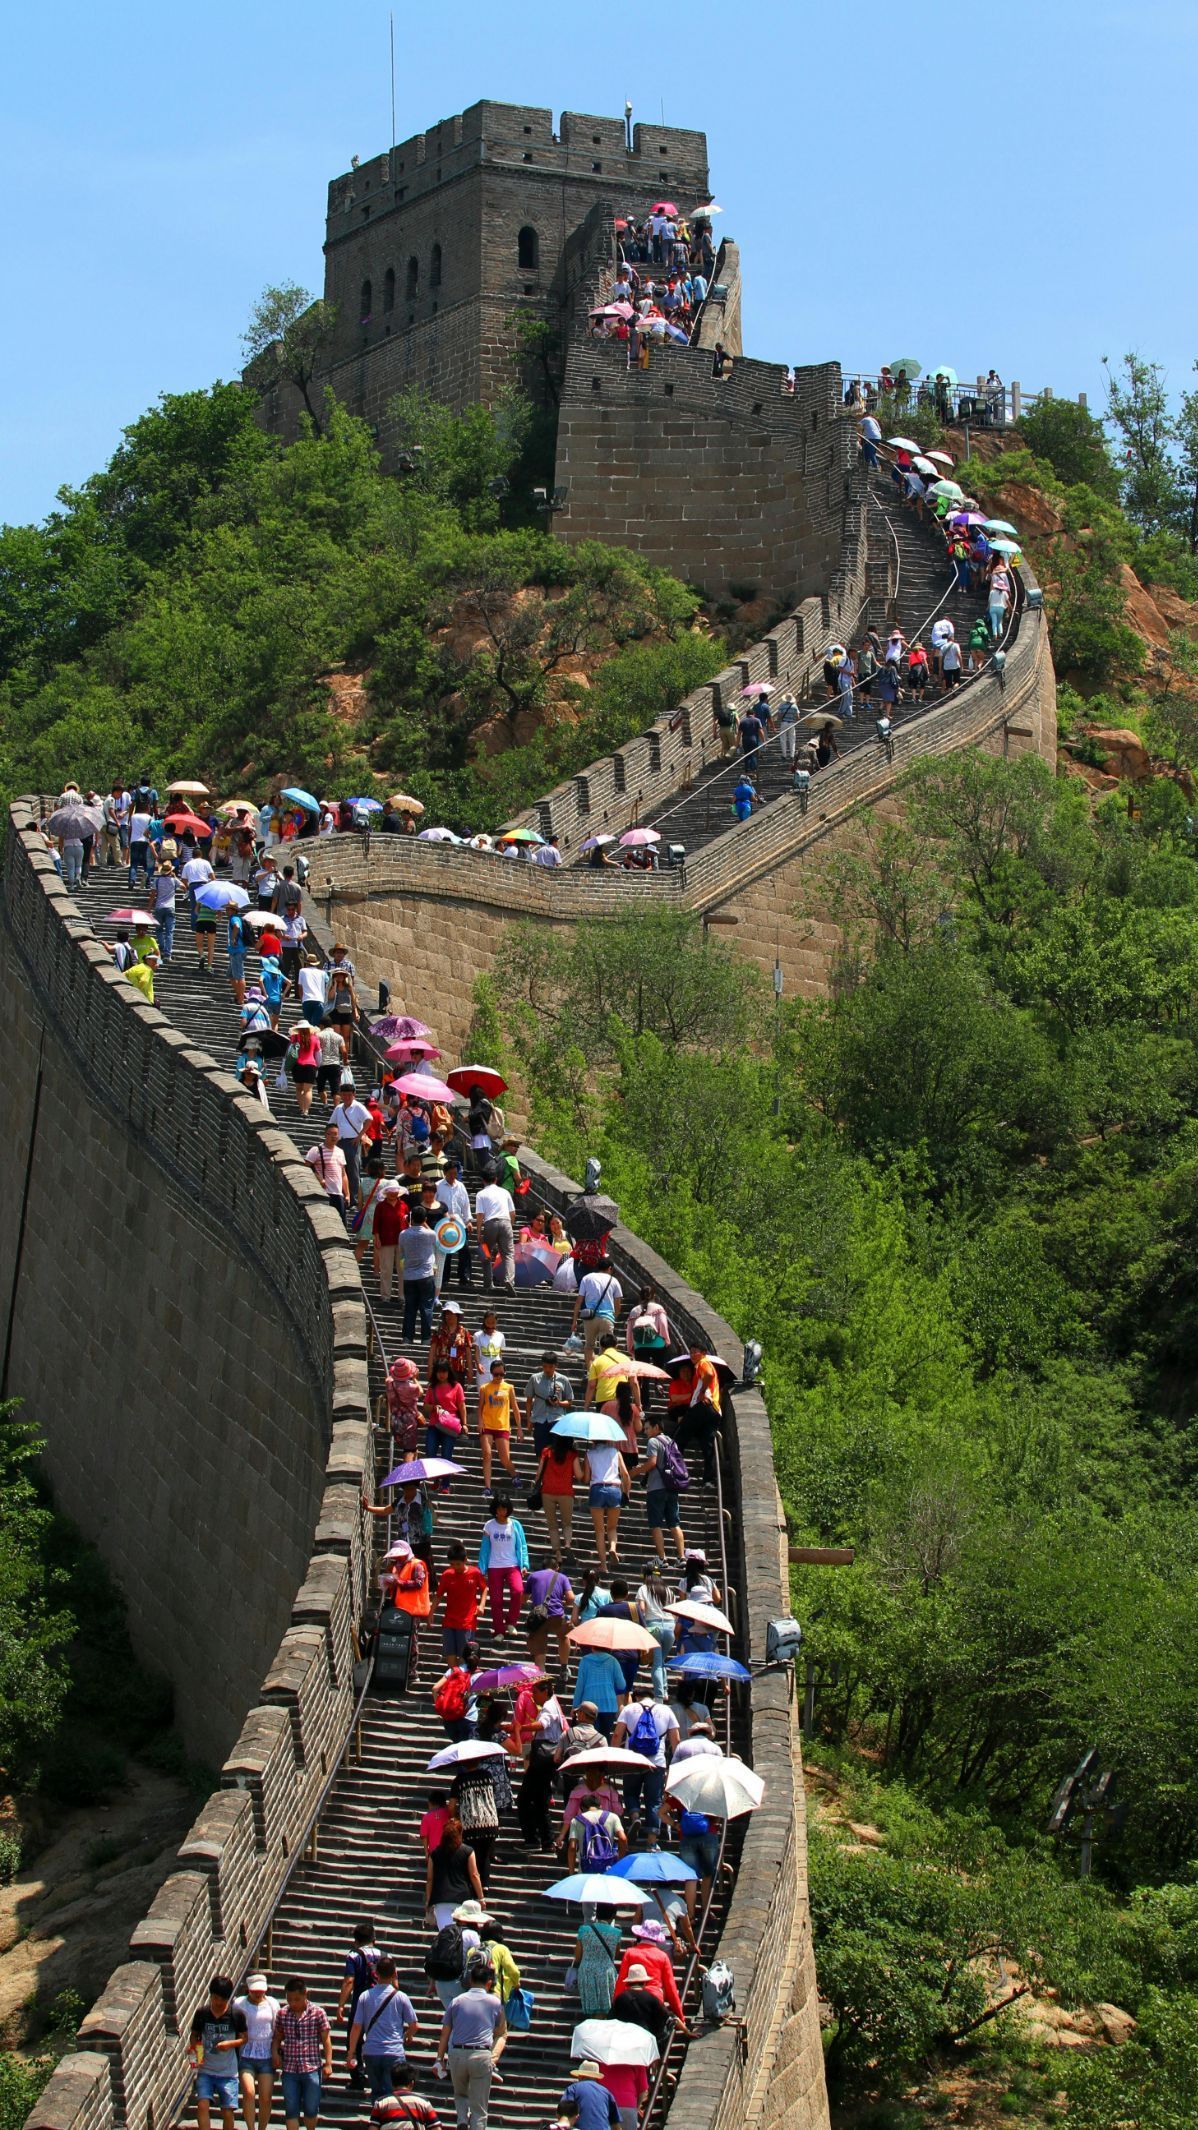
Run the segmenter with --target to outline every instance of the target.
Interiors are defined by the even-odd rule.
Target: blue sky
[[[905,9],[864,0],[849,8],[696,0],[664,17],[649,5],[445,2],[435,7],[396,6],[398,138],[485,97],[619,115],[627,94],[642,117],[706,128],[723,232],[741,242],[747,276],[746,349],[755,356],[799,362],[834,357],[857,369],[908,351],[969,375],[994,363],[1006,379],[1102,399],[1101,357],[1134,346],[1166,364],[1174,391],[1187,387],[1198,344],[1193,295],[1192,174],[1198,11],[1178,0],[1092,6],[1053,0],[976,10],[936,0]],[[384,0],[210,0],[202,7],[61,3],[13,10],[6,24],[0,94],[0,161],[8,210],[0,371],[0,518],[16,523],[52,508],[56,489],[103,464],[126,424],[158,396],[236,373],[244,319],[265,283],[292,278],[318,289],[326,181],[389,144],[388,8]]]

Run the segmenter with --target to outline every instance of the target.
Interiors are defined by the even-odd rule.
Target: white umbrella
[[[955,463],[953,459],[948,453],[941,450],[929,450],[926,454],[927,458],[945,466],[951,470]]]
[[[898,436],[887,439],[888,447],[902,449],[912,452],[920,452],[921,446],[914,440]]]
[[[632,1882],[603,1873],[574,1873],[543,1890],[547,1898],[579,1904],[591,1903],[642,1908],[653,1905],[653,1895]]]
[[[645,1755],[626,1748],[609,1747],[602,1749],[590,1749],[570,1757],[569,1762],[562,1764],[571,1771],[607,1767],[643,1771],[647,1764]]]
[[[571,2060],[595,2062],[607,2066],[650,2066],[658,2060],[660,2050],[654,2037],[648,2030],[626,2020],[592,2018],[581,2021],[573,2031],[570,2049]]]
[[[763,1801],[765,1781],[742,1762],[731,1758],[704,1755],[686,1761],[683,1765],[671,1768],[665,1787],[688,1810],[723,1819],[739,1817],[755,1810]]]
[[[168,793],[182,795],[207,796],[209,792],[209,787],[201,781],[183,779],[174,781],[166,786]]]
[[[501,1744],[473,1739],[468,1739],[456,1742],[435,1754],[427,1765],[430,1772],[446,1767],[456,1766],[467,1762],[503,1756],[506,1750]]]
[[[433,827],[420,832],[416,840],[431,840],[441,842],[457,843],[460,839],[446,827]]]
[[[695,1601],[686,1600],[670,1603],[665,1609],[669,1612],[714,1630],[730,1634],[735,1633],[735,1629],[729,1617],[722,1611],[714,1606]]]

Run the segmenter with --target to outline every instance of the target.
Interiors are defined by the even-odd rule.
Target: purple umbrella
[[[422,1022],[411,1016],[403,1015],[397,1016],[389,1015],[372,1022],[372,1033],[389,1041],[409,1041],[432,1037],[433,1031]]]
[[[586,839],[580,846],[580,850],[584,852],[597,848],[601,848],[613,844],[616,840],[615,834],[601,833]]]
[[[450,1460],[434,1457],[427,1457],[408,1460],[392,1469],[380,1483],[384,1487],[464,1475],[465,1468]]]
[[[530,1662],[519,1661],[471,1674],[471,1687],[484,1692],[495,1691],[513,1685],[531,1684],[546,1677],[544,1670]]]

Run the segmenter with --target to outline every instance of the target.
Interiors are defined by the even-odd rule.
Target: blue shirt
[[[576,1709],[583,1701],[590,1701],[601,1715],[615,1713],[626,1690],[624,1673],[616,1654],[606,1650],[586,1650],[579,1663],[573,1705]]]
[[[417,2024],[417,2016],[410,2000],[402,1991],[394,1990],[391,1984],[378,1983],[358,1999],[354,2016],[363,2029],[358,2048],[363,2056],[404,2060],[404,2027]]]
[[[577,2130],[608,2130],[619,2122],[619,2111],[611,2093],[597,2079],[574,2080],[563,2092],[558,2103],[560,2114],[577,2109]]]

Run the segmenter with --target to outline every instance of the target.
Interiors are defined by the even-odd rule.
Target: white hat
[[[248,1975],[245,1985],[247,1991],[259,1989],[265,1992],[268,1988],[268,1979],[265,1974],[259,1972]]]

